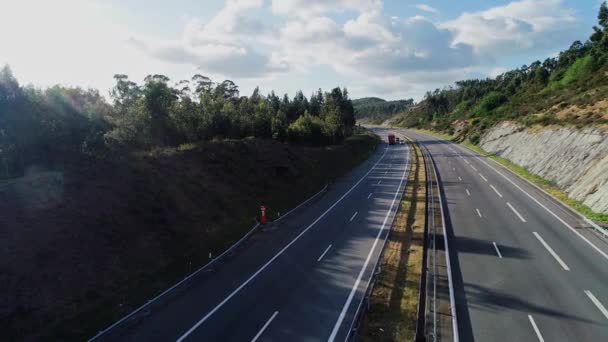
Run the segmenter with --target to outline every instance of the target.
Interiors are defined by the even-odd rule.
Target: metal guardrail
[[[170,295],[175,292],[181,287],[185,286],[188,282],[190,280],[202,273],[211,269],[226,258],[233,251],[240,246],[260,228],[260,223],[258,222],[240,239],[221,254],[180,281],[126,315],[106,328],[100,331],[94,336],[87,341],[90,342],[100,341],[99,340],[112,333],[121,326],[130,322],[136,318],[138,313],[142,312],[165,297]],[[280,217],[270,223],[278,222],[299,208],[303,206],[327,190],[329,184],[326,184],[321,190]]]
[[[418,342],[426,341],[425,330],[426,332],[426,316],[428,280],[427,275],[429,269],[428,264],[428,255],[430,235],[429,224],[430,210],[428,205],[429,201],[431,187],[430,186],[431,182],[427,158],[424,154],[421,147],[419,145],[419,149],[424,162],[425,172],[425,214],[423,238],[422,268],[419,281],[419,294],[417,312],[417,320],[415,336],[415,341]]]
[[[165,296],[182,286],[197,275],[212,268],[215,265],[221,261],[232,251],[239,246],[252,235],[259,227],[261,223],[256,223],[244,236],[216,258],[206,264],[166,290],[120,319],[105,329],[100,331],[93,337],[88,340],[88,342],[96,341],[111,333],[115,329],[116,329],[121,325],[126,323],[131,319],[135,318],[137,314],[154,304]]]
[[[435,194],[433,188],[433,175],[428,155],[424,156],[427,180],[427,211],[428,215],[427,238],[429,242],[427,253],[431,252],[431,258],[427,258],[426,271],[430,273],[430,277],[426,277],[424,296],[420,298],[425,302],[425,311],[421,313],[424,317],[424,331],[422,332],[424,340],[431,339],[436,342],[437,338],[437,260],[436,235],[437,237],[436,224],[435,201]],[[426,317],[432,313],[433,317],[430,321],[431,328],[428,327],[429,321]],[[421,146],[422,155],[428,154],[428,151],[424,151]]]

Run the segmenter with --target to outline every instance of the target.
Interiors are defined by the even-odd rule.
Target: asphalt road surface
[[[454,283],[459,336],[462,341],[608,341],[608,244],[588,227],[582,220],[544,193],[494,162],[454,143],[415,132],[395,129],[390,131],[407,135],[427,147],[437,165],[445,203],[450,254]],[[389,130],[375,129],[379,135],[386,135]]]
[[[184,292],[170,299],[167,304],[150,311],[145,318],[123,330],[119,336],[113,335],[112,339],[127,341],[341,341],[346,338],[395,214],[409,171],[409,148],[405,145],[389,146],[383,143],[367,161],[329,186],[328,192],[312,203],[296,211],[274,227],[255,235],[247,248],[229,260],[211,275],[197,280]]]

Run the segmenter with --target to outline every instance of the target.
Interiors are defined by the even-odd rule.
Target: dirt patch
[[[37,170],[28,176],[0,184],[0,323],[4,328],[0,333],[0,340],[83,340],[139,305],[207,261],[209,252],[216,255],[242,236],[253,224],[259,203],[271,208],[270,214],[290,208],[320,189],[325,182],[346,172],[372,152],[378,140],[368,134],[348,138],[344,144],[327,148],[298,147],[270,140],[249,139],[206,143],[150,152],[114,161],[86,159],[65,163],[50,170]]]
[[[608,100],[601,100],[589,105],[581,107],[577,105],[572,105],[561,108],[563,106],[557,105],[552,109],[558,109],[556,114],[556,118],[560,120],[573,120],[586,119],[596,117],[600,117],[604,120],[608,120]]]

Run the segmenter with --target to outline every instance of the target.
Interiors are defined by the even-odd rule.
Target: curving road
[[[187,290],[174,296],[165,304],[145,313],[136,323],[104,335],[100,340],[148,341],[343,341],[348,335],[356,313],[391,224],[407,179],[409,150],[406,146],[388,146],[382,143],[373,156],[350,173],[331,184],[327,193],[261,233],[254,235],[247,248],[224,264],[210,276],[194,280]]]
[[[446,212],[446,220],[454,283],[459,336],[461,341],[608,341],[608,243],[591,230],[579,217],[543,192],[492,161],[454,143],[416,132],[394,129],[393,131],[406,135],[426,146],[437,165]],[[380,134],[386,134],[387,130],[375,129]]]

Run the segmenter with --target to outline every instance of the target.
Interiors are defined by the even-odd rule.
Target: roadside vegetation
[[[370,298],[369,310],[364,314],[358,336],[361,341],[413,341],[416,331],[417,314],[422,266],[426,198],[425,169],[423,157],[417,144],[410,143],[412,147],[412,167],[405,190],[382,256],[380,261],[382,266]]]
[[[355,123],[353,106],[346,89],[334,88],[329,92],[317,91],[307,99],[300,90],[292,99],[286,94],[280,98],[273,92],[264,97],[256,88],[250,96],[241,96],[237,85],[228,79],[217,84],[203,75],[195,75],[192,79],[172,82],[165,75],[150,75],[139,85],[120,73],[114,76],[116,83],[111,92],[111,104],[96,90],[55,86],[45,89],[21,86],[6,65],[0,71],[0,179],[23,175],[31,164],[51,165],[66,158],[119,156],[132,151],[185,144],[216,139],[254,137],[311,146],[322,146],[340,143],[351,134]]]
[[[608,125],[608,23],[608,7],[603,1],[598,16],[598,25],[593,27],[593,33],[586,42],[574,41],[567,50],[559,53],[557,57],[534,62],[504,73],[494,78],[465,80],[456,82],[454,86],[427,92],[422,101],[394,118],[392,124],[401,126],[423,128],[455,135],[458,141],[467,140],[476,145],[484,132],[498,122],[506,120],[516,121],[528,126],[537,125],[572,125],[582,127],[588,125]]]
[[[380,124],[394,116],[394,115],[404,111],[411,107],[414,103],[413,99],[389,101],[375,97],[364,98],[356,99],[352,101],[354,109],[355,118],[359,121],[374,124]]]

